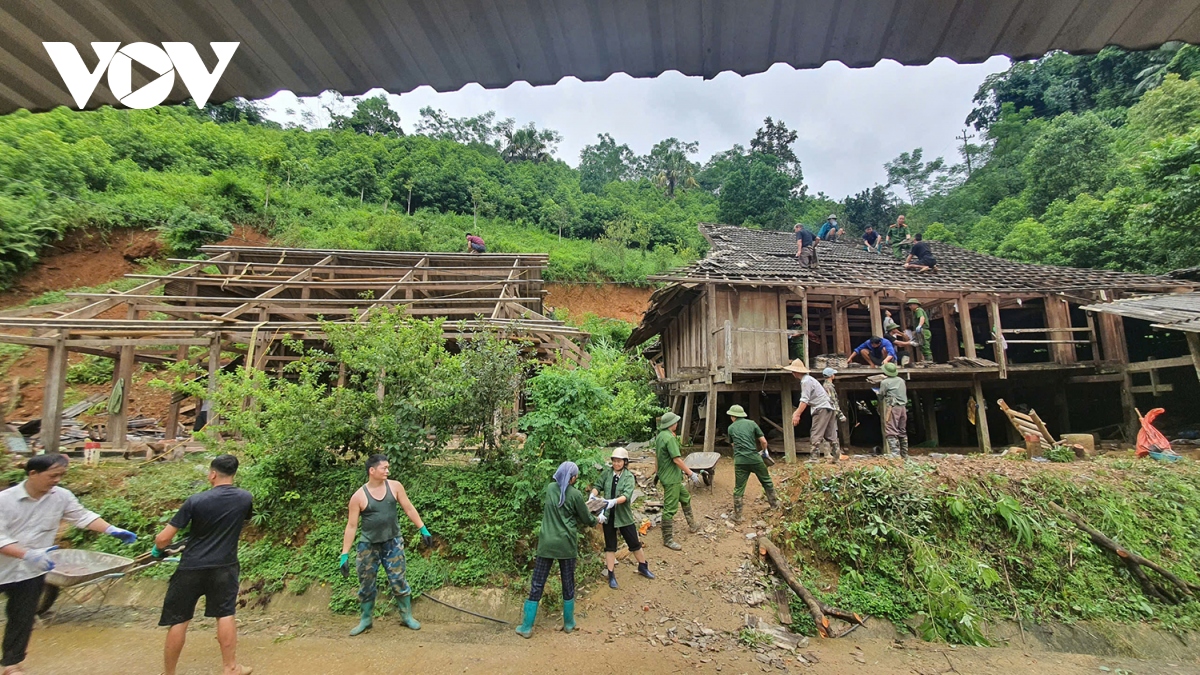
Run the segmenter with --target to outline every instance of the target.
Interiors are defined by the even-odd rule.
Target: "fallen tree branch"
[[[821,637],[842,637],[861,625],[866,623],[860,615],[820,603],[806,587],[797,580],[781,551],[767,537],[758,537],[758,546],[760,555],[765,556],[777,573],[804,602],[815,624]],[[835,636],[830,629],[828,616],[832,616],[852,624],[850,628]]]
[[[1068,519],[1080,529],[1089,535],[1091,541],[1097,546],[1111,551],[1122,561],[1137,580],[1147,595],[1164,603],[1178,604],[1184,601],[1182,596],[1193,598],[1193,591],[1200,591],[1200,586],[1184,581],[1167,569],[1122,546],[1090,525],[1080,516],[1050,501],[1049,505],[1054,512]],[[1169,587],[1154,583],[1146,574],[1142,567],[1149,567],[1171,583]]]

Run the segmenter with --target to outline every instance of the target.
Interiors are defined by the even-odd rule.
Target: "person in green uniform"
[[[907,398],[905,381],[898,376],[898,369],[894,363],[888,363],[881,368],[887,377],[879,384],[879,396],[881,409],[884,415],[884,432],[890,455],[904,458],[908,458],[907,415]]]
[[[620,447],[614,449],[610,457],[611,466],[607,468],[591,492],[592,499],[603,493],[606,504],[605,509],[597,518],[603,527],[606,565],[610,588],[617,589],[618,585],[615,576],[616,552],[618,543],[617,536],[619,532],[638,562],[638,574],[652,580],[656,576],[649,570],[647,560],[640,541],[632,510],[633,494],[636,484],[633,474],[627,470],[629,456],[626,448]]]
[[[700,475],[689,469],[680,454],[680,444],[675,434],[680,417],[672,412],[667,412],[661,417],[657,426],[659,433],[654,441],[657,461],[657,480],[663,485],[663,504],[661,526],[664,546],[672,550],[679,550],[683,548],[673,540],[673,519],[681,505],[690,530],[693,534],[697,529],[690,503],[690,494],[682,482],[684,474],[697,485],[702,481]]]
[[[578,553],[579,525],[594,526],[598,521],[588,510],[584,497],[574,485],[578,478],[579,470],[575,462],[565,461],[556,469],[554,480],[543,489],[543,512],[529,597],[524,603],[522,624],[515,631],[522,637],[530,639],[540,600],[553,563],[558,560],[563,596],[563,631],[570,634],[576,627],[574,613],[575,599],[575,570]]]
[[[358,635],[372,627],[379,566],[383,565],[391,590],[396,597],[402,623],[413,630],[419,630],[421,626],[412,616],[411,601],[411,590],[405,579],[406,565],[403,538],[400,531],[398,512],[400,507],[419,530],[422,544],[427,548],[432,545],[432,537],[399,481],[389,480],[389,460],[385,454],[374,454],[367,461],[368,482],[354,494],[349,503],[349,513],[339,564],[343,578],[349,575],[350,552],[361,517],[361,536],[356,547],[355,566],[360,585],[358,594],[361,612],[360,623],[350,632],[351,636]]]
[[[806,337],[803,332],[803,318],[802,314],[794,314],[789,324],[788,342],[789,346],[789,357],[793,359],[804,359],[804,352],[807,342]]]
[[[916,299],[909,299],[907,303],[913,318],[913,335],[916,341],[920,346],[924,361],[933,362],[932,347],[932,333],[929,327],[930,322],[928,315],[921,305],[920,301]]]
[[[749,419],[742,406],[734,404],[727,412],[732,422],[728,428],[728,435],[734,450],[735,484],[734,493],[734,522],[740,523],[742,519],[743,499],[746,485],[751,474],[756,476],[765,493],[767,500],[771,507],[775,508],[778,504],[772,480],[764,458],[768,451],[768,444],[764,434],[757,423]]]

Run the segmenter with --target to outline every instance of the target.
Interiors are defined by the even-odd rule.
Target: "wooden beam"
[[[948,358],[953,359],[961,356],[961,351],[958,331],[954,315],[947,311],[942,311],[942,317],[947,346]]]
[[[67,367],[67,350],[65,346],[65,331],[60,331],[55,339],[57,344],[49,350],[44,383],[42,420],[39,434],[45,453],[59,452],[62,423],[63,400]]]
[[[792,396],[792,385],[795,379],[790,372],[781,376],[780,385],[781,397],[782,427],[785,458],[786,463],[796,463],[796,448],[795,429],[792,425],[792,419],[795,409]]]
[[[128,418],[128,403],[133,391],[133,368],[135,360],[135,346],[130,345],[120,347],[119,354],[114,371],[114,387],[119,381],[122,391],[121,404],[115,412],[110,409],[107,421],[106,430],[107,441],[116,449],[123,449],[127,448]],[[138,318],[137,311],[130,306],[127,311],[127,318],[134,321]]]
[[[1111,363],[1119,363],[1124,364],[1129,362],[1129,357],[1125,335],[1123,319],[1120,315],[1109,313],[1100,313],[1099,318],[1101,343],[1104,361]]]
[[[970,311],[970,304],[965,294],[957,300],[958,313],[962,331],[962,337],[966,352],[965,356],[969,358],[976,358],[977,354]]]
[[[718,413],[717,400],[717,391],[714,383],[710,383],[708,390],[706,401],[705,435],[703,448],[705,452],[714,452],[717,432],[717,417]]]
[[[1072,330],[1069,303],[1064,299],[1057,296],[1047,296],[1044,301],[1045,324],[1051,337],[1056,332],[1068,332],[1068,339]],[[1076,345],[1069,341],[1055,341],[1050,344],[1050,359],[1057,363],[1068,364],[1077,362]],[[1080,331],[1087,331],[1085,327]],[[1027,329],[1033,331],[1037,329]]]
[[[989,303],[991,318],[993,335],[995,336],[994,352],[1000,369],[1000,379],[1007,379],[1007,364],[1006,343],[1003,337],[1003,331],[1000,314],[1000,310],[997,301],[993,300]]]
[[[789,343],[787,330],[788,326],[787,300],[789,293],[781,292],[778,293],[779,315],[780,328],[783,329],[779,336],[780,353],[782,358],[780,365],[786,364],[790,363]]]
[[[215,424],[217,420],[214,400],[218,385],[218,376],[220,369],[221,333],[214,333],[210,339],[208,358],[207,401],[210,405],[206,425]]]
[[[801,343],[803,347],[804,361],[806,367],[811,367],[811,345],[809,339],[809,313],[807,292],[802,293],[802,330]]]
[[[691,445],[691,430],[693,414],[695,393],[689,392],[684,395],[684,402],[680,433],[680,440],[683,445]]]
[[[1185,333],[1192,361],[1197,373],[1197,377],[1200,378],[1200,333],[1190,332]]]
[[[168,408],[168,412],[164,426],[164,440],[168,441],[173,440],[177,437],[178,429],[178,422],[180,411],[181,401],[177,401],[172,398]],[[188,346],[178,346],[176,353],[176,361],[181,362],[187,359],[188,351]]]
[[[1161,359],[1155,359],[1142,362],[1129,363],[1124,366],[1124,370],[1131,372],[1146,372],[1168,368],[1192,366],[1194,362],[1191,355]],[[1187,335],[1196,335],[1194,332]]]
[[[1122,370],[1123,379],[1120,390],[1124,427],[1127,442],[1132,443],[1136,440],[1137,434],[1140,428],[1140,422],[1137,414],[1136,403],[1133,393],[1132,373],[1127,369]]]
[[[65,314],[58,318],[65,319],[81,319],[94,318],[105,311],[128,301],[123,297],[129,294],[133,295],[151,292],[172,280],[193,275],[215,261],[229,259],[233,254],[226,252],[206,261],[191,265],[168,275],[160,276],[120,294],[113,294],[111,298],[101,300]],[[127,275],[128,278],[143,278],[136,275]]]
[[[852,348],[851,339],[849,329],[847,308],[838,306],[834,308],[835,352],[848,356],[851,354]]]
[[[977,378],[973,380],[973,388],[974,398],[976,402],[976,427],[980,451],[986,454],[992,453],[992,447],[987,417],[987,403],[983,393],[981,381]]]
[[[883,326],[879,293],[874,292],[869,295],[869,306],[872,336],[883,336]]]
[[[1094,317],[1092,312],[1086,312],[1087,327],[1089,331],[1088,335],[1090,343],[1093,363],[1098,364],[1101,362],[1101,353],[1097,333]]]

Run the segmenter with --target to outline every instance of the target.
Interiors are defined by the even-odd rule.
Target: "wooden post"
[[[207,387],[208,395],[206,400],[209,404],[208,417],[205,426],[215,424],[217,420],[214,400],[218,385],[218,376],[220,369],[221,334],[217,331],[211,338],[208,357],[208,378]]]
[[[782,375],[781,386],[781,400],[782,424],[785,458],[786,463],[796,463],[796,448],[795,429],[792,425],[792,418],[795,409],[792,398],[792,383],[794,379],[790,372]]]
[[[819,320],[819,336],[820,344],[819,353],[823,354],[830,351],[828,346],[826,318],[823,314],[818,311]]]
[[[779,309],[780,342],[781,358],[781,364],[786,364],[790,363],[789,343],[788,334],[789,319],[787,311],[787,299],[789,294],[785,292],[778,293]]]
[[[849,424],[849,398],[847,393],[839,389],[838,392],[838,401],[839,407],[847,418],[845,421],[839,420],[839,432],[843,446],[847,451],[851,446],[851,436],[852,430]]]
[[[1000,315],[999,305],[997,301],[993,299],[990,303],[990,309],[992,328],[995,340],[994,345],[994,350],[1000,371],[999,375],[1001,379],[1007,379],[1007,359],[1005,347],[1006,343],[1004,338]]]
[[[869,297],[869,308],[871,324],[872,336],[883,337],[883,326],[880,302],[879,294],[872,292]]]
[[[851,353],[852,347],[848,324],[848,318],[847,309],[839,303],[835,296],[833,302],[835,347],[835,351],[848,357]]]
[[[965,356],[969,358],[975,358],[977,354],[974,338],[973,327],[970,312],[970,305],[965,296],[961,296],[958,301],[958,313],[961,324],[963,344],[966,350]]]
[[[1086,313],[1087,326],[1089,330],[1089,339],[1091,347],[1092,360],[1095,365],[1101,363],[1101,354],[1098,340],[1097,331],[1093,314],[1090,312]]]
[[[1051,360],[1056,363],[1063,364],[1072,364],[1077,362],[1076,345],[1072,343],[1059,343],[1060,340],[1074,340],[1076,334],[1069,331],[1048,331],[1048,340],[1056,341],[1049,345]],[[1046,327],[1051,328],[1063,329],[1072,327],[1071,323],[1069,303],[1064,299],[1056,296],[1045,296],[1044,301],[1044,308]]]
[[[66,331],[60,331],[56,337],[56,345],[48,350],[48,360],[46,369],[40,437],[44,452],[49,453],[59,452],[62,425],[63,398],[65,390],[65,381],[67,366]]]
[[[170,441],[176,438],[178,434],[179,418],[180,408],[182,403],[182,399],[177,401],[173,400],[169,405],[168,412],[164,426],[164,440]],[[188,347],[182,345],[177,348],[176,355],[176,362],[182,362],[187,361],[188,355]]]
[[[992,447],[987,418],[987,404],[983,392],[981,381],[977,377],[973,379],[973,391],[976,404],[976,427],[980,451],[989,455],[992,451]]]
[[[733,383],[733,352],[732,337],[733,333],[731,320],[725,319],[723,329],[724,351],[724,381],[727,383]]]
[[[714,380],[710,385],[707,393],[706,408],[704,452],[714,452],[718,425],[717,420],[718,411],[717,400],[718,396]]]
[[[922,405],[925,418],[926,440],[932,440],[935,446],[940,445],[939,432],[938,433],[936,410],[936,394],[932,391],[920,395],[923,399]]]
[[[1200,333],[1192,332],[1185,333],[1193,363],[1197,373],[1198,378],[1200,378]]]
[[[949,301],[951,302],[942,306],[942,317],[944,325],[948,354],[949,359],[953,359],[961,356],[959,337],[954,315],[949,310],[949,306],[955,301]]]
[[[717,309],[715,284],[706,284],[706,314],[707,319],[704,323],[704,329],[702,333],[708,347],[707,355],[711,374],[715,375],[717,371],[718,351],[717,341],[713,333],[717,320]]]
[[[1100,321],[1101,343],[1104,361],[1112,363],[1129,363],[1129,358],[1123,322],[1121,315],[1107,313],[1100,313],[1099,317]]]
[[[806,367],[811,367],[811,345],[809,339],[809,317],[807,291],[802,294],[802,330],[801,343]]]
[[[691,392],[684,395],[684,409],[683,411],[679,437],[682,444],[687,445],[691,445],[691,428],[695,394]]]
[[[1061,439],[1062,435],[1070,432],[1069,400],[1067,395],[1065,382],[1060,382],[1059,386],[1056,387],[1054,393],[1054,404],[1056,408],[1058,430],[1057,434]]]
[[[753,391],[748,393],[748,412],[749,418],[759,423],[761,416],[760,391]]]
[[[1123,378],[1120,392],[1126,440],[1130,443],[1135,443],[1140,426],[1136,408],[1136,401],[1132,391],[1133,383],[1131,373],[1122,366],[1122,374]]]
[[[107,439],[114,449],[126,449],[128,442],[127,438],[128,428],[128,400],[132,393],[132,377],[135,358],[135,346],[125,346],[118,349],[119,354],[114,369],[114,388],[119,381],[122,390],[121,405],[115,413],[110,411],[107,419],[106,428]],[[137,320],[138,311],[130,307],[127,313],[127,318],[131,320]]]

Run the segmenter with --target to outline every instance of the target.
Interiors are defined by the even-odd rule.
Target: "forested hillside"
[[[0,118],[0,288],[31,266],[43,248],[71,228],[158,228],[174,254],[191,254],[199,244],[224,238],[235,224],[255,226],[286,245],[397,250],[464,250],[464,233],[478,231],[493,251],[549,251],[551,280],[644,282],[646,276],[688,262],[705,251],[695,224],[704,220],[780,229],[801,221],[813,229],[832,211],[856,234],[866,225],[886,226],[901,212],[931,237],[1020,260],[1116,269],[1158,271],[1200,264],[1200,248],[1192,243],[1200,225],[1200,82],[1190,79],[1200,66],[1200,49],[1173,45],[1151,52],[1129,53],[1115,48],[1082,58],[1059,53],[1017,64],[984,82],[970,118],[976,138],[964,134],[960,165],[925,159],[919,148],[885,164],[890,182],[841,199],[808,194],[795,150],[796,132],[768,117],[753,138],[700,162],[697,142],[666,138],[641,157],[606,133],[582,151],[577,169],[553,157],[559,134],[488,114],[458,119],[427,107],[418,120],[401,120],[382,96],[341,103],[326,128],[282,127],[264,119],[261,107],[249,102],[134,110],[19,112]]]
[[[948,169],[937,158],[927,163],[909,153],[888,165],[889,175],[911,198],[910,219],[931,237],[1022,261],[1133,271],[1163,271],[1200,265],[1200,90],[1200,49],[1174,44],[1153,52],[1129,53],[1110,48],[1094,56],[1077,57],[1059,53],[1035,61],[1019,63],[985,81],[975,99],[978,105],[967,120],[978,131],[979,142],[964,141],[962,164]]]

